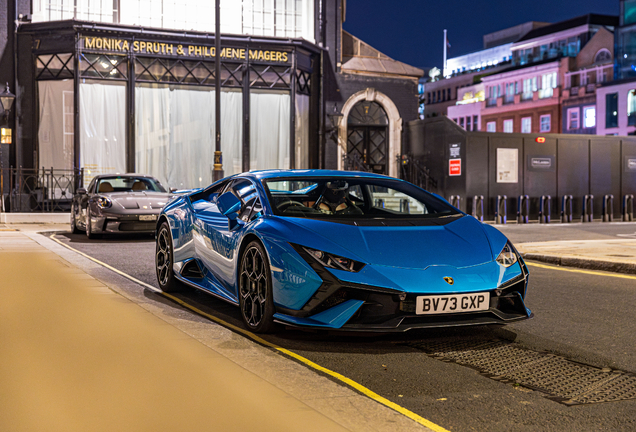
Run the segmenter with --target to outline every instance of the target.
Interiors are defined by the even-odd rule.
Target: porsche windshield
[[[292,178],[288,179],[268,179],[263,182],[268,192],[274,214],[279,216],[317,218],[321,219],[340,218],[354,219],[361,218],[425,218],[461,215],[457,210],[442,200],[408,183],[395,180],[371,178]]]
[[[104,177],[98,179],[96,187],[96,193],[128,192],[142,192],[146,191],[157,192],[166,192],[162,185],[158,181],[153,178],[147,177],[118,176]]]

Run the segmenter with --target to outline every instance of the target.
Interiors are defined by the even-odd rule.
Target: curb
[[[523,253],[522,256],[525,260],[532,260],[567,267],[573,267],[585,269],[596,270],[628,274],[636,274],[636,263],[608,261],[569,256],[547,255],[535,253]]]
[[[7,224],[64,224],[69,223],[70,217],[70,212],[63,212],[61,213],[0,213],[0,223]]]

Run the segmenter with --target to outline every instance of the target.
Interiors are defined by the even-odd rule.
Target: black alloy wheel
[[[75,208],[76,210],[75,203],[71,204],[70,221],[70,226],[72,235],[73,234],[78,234],[81,232],[80,231],[77,226],[76,217],[75,212],[76,214]]]
[[[157,235],[155,260],[157,279],[161,291],[168,293],[181,291],[184,285],[175,278],[173,267],[173,247],[169,223],[163,222]]]
[[[268,333],[274,330],[275,325],[273,320],[274,310],[272,290],[271,273],[267,255],[262,245],[257,241],[252,241],[246,248],[240,260],[239,275],[239,304],[243,321],[250,330],[257,333]]]

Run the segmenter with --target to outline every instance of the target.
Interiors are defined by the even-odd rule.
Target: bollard
[[[562,198],[561,221],[563,223],[568,223],[572,222],[573,210],[573,195],[564,195]]]
[[[520,195],[518,198],[517,223],[528,223],[529,211],[529,195]]]
[[[455,207],[459,209],[460,204],[461,200],[461,196],[457,195],[451,195],[450,200],[450,204]]]
[[[622,221],[634,221],[633,212],[633,208],[634,194],[627,194],[623,196],[622,215]]]
[[[400,202],[400,212],[409,214],[410,213],[409,200],[407,199],[401,199]]]
[[[483,210],[483,206],[484,196],[482,195],[478,195],[480,196],[475,195],[473,201],[472,212],[472,216],[479,220],[481,222],[483,222],[483,217],[484,213]]]
[[[602,216],[602,221],[605,222],[612,222],[613,220],[613,195],[609,194],[610,195],[605,195],[603,199]]]
[[[539,223],[550,223],[551,211],[551,195],[543,195],[540,200],[539,217]]]
[[[507,218],[507,195],[497,195],[497,204],[495,216],[495,223],[500,224],[506,224]]]
[[[594,195],[585,195],[583,200],[582,207],[582,217],[581,215],[582,222],[593,222],[593,201]]]

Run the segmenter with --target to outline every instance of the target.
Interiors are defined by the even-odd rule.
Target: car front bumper
[[[156,226],[156,219],[159,214],[143,215],[127,215],[104,214],[91,217],[91,231],[96,234],[117,233],[154,233]],[[140,220],[140,216],[152,216],[155,220]]]

